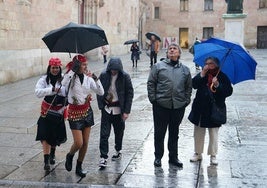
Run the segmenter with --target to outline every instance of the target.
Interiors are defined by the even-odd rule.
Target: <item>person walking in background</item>
[[[104,65],[107,61],[107,56],[109,49],[108,50],[108,45],[103,45],[105,46],[101,46],[101,53],[103,57]]]
[[[67,171],[72,171],[72,163],[74,155],[78,150],[78,157],[76,165],[76,174],[82,178],[87,175],[82,170],[82,163],[84,159],[85,155],[87,151],[89,138],[91,127],[94,125],[93,112],[91,108],[90,103],[92,99],[91,93],[92,91],[99,95],[103,95],[104,91],[101,83],[96,76],[92,73],[92,77],[87,76],[87,58],[83,55],[76,55],[73,59],[67,66],[68,70],[62,81],[62,85],[69,88],[68,93],[68,119],[70,127],[73,137],[73,143],[66,157],[65,167]]]
[[[61,86],[60,80],[62,79],[61,60],[58,58],[51,58],[48,65],[46,75],[42,76],[38,81],[35,87],[35,95],[39,98],[44,98],[41,105],[41,113],[37,123],[37,132],[36,141],[40,140],[42,144],[43,148],[44,160],[44,170],[50,171],[50,164],[55,165],[55,154],[56,146],[64,143],[67,139],[64,118],[62,118],[62,121],[58,122],[58,124],[45,118],[48,110],[52,110],[60,114],[63,114],[65,109],[65,97],[66,95],[64,86]]]
[[[99,147],[100,151],[100,156],[99,167],[104,168],[107,166],[108,155],[109,149],[109,144],[108,140],[110,135],[111,129],[111,123],[113,126],[115,137],[115,147],[116,153],[112,156],[112,160],[118,160],[122,157],[121,151],[124,132],[125,126],[125,122],[129,115],[131,110],[132,102],[134,93],[132,84],[130,76],[123,69],[122,63],[120,58],[114,57],[109,60],[106,70],[102,72],[99,78],[103,85],[104,91],[104,95],[97,97],[98,106],[101,111],[101,118],[100,139],[100,143]]]
[[[195,151],[193,157],[189,160],[192,162],[202,160],[202,156],[204,145],[204,141],[206,129],[207,127],[209,132],[209,136],[208,155],[210,155],[210,165],[217,165],[218,163],[216,157],[218,150],[218,132],[221,125],[212,123],[210,118],[211,108],[211,94],[219,106],[225,106],[225,98],[231,96],[233,89],[230,81],[224,73],[220,71],[218,75],[217,74],[219,70],[219,60],[215,57],[208,57],[205,61],[205,65],[200,73],[197,74],[192,80],[193,88],[197,90],[195,98],[192,104],[192,108],[188,118],[194,125],[194,145]],[[211,87],[213,87],[213,92],[211,91]]]
[[[158,39],[155,39],[157,38],[153,35],[152,34],[149,46],[150,50],[150,66],[152,67],[153,64],[157,63],[157,55],[160,49],[160,43]]]
[[[130,49],[132,53],[131,54],[131,58],[133,65],[134,68],[134,62],[136,67],[137,67],[137,62],[140,58],[140,53],[139,55],[140,50],[139,47],[136,42],[134,42],[131,47],[131,49]]]
[[[153,111],[154,129],[154,146],[155,150],[154,155],[155,155],[154,166],[159,167],[161,166],[161,159],[164,154],[164,140],[167,129],[168,128],[169,135],[168,139],[169,163],[179,167],[183,167],[183,163],[178,159],[178,150],[179,126],[184,116],[185,108],[190,102],[191,95],[192,91],[191,78],[191,74],[189,68],[181,63],[179,60],[180,59],[181,49],[175,42],[169,45],[167,52],[167,57],[153,66],[150,72],[147,83],[148,96],[149,100],[152,104]]]
[[[197,37],[193,45],[189,48],[189,52],[194,56],[194,49],[195,45],[202,43],[201,42]],[[199,66],[196,62],[195,65],[196,70],[200,70]]]

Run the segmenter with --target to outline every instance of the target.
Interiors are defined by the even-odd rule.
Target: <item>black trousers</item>
[[[107,159],[108,157],[109,148],[109,144],[108,140],[111,132],[111,125],[113,125],[114,132],[115,138],[115,149],[116,151],[120,151],[122,148],[122,143],[124,132],[125,127],[125,123],[122,119],[122,118],[121,114],[117,115],[108,114],[105,110],[104,108],[101,112],[102,116],[101,117],[100,139],[100,147],[99,145],[100,153],[100,157],[103,158]]]
[[[150,56],[150,64],[151,66],[156,63],[157,63],[157,53],[155,51],[151,51]]]
[[[167,128],[169,133],[168,141],[169,159],[177,159],[178,157],[178,150],[179,126],[184,116],[185,108],[186,107],[184,107],[177,109],[170,109],[164,108],[156,104],[153,104],[153,108],[154,130],[154,143],[155,153],[154,151],[155,158],[161,159],[163,157],[164,153],[164,140]]]

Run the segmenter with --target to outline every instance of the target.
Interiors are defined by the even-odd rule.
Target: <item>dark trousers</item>
[[[108,62],[107,61],[107,55],[103,55],[104,63]]]
[[[107,159],[108,157],[109,148],[109,144],[108,140],[110,135],[111,129],[111,123],[113,126],[115,138],[115,149],[116,151],[120,151],[122,148],[122,143],[124,132],[125,127],[125,123],[122,119],[121,114],[117,115],[108,114],[104,109],[100,112],[102,113],[101,120],[100,139],[100,147],[99,145],[100,151],[100,157],[103,158]]]
[[[150,64],[151,66],[156,63],[157,63],[157,53],[155,51],[151,51],[150,56]]]
[[[153,108],[154,130],[154,143],[155,153],[154,151],[155,158],[160,159],[163,157],[164,153],[164,140],[167,128],[168,128],[169,136],[168,141],[169,159],[177,159],[178,157],[178,150],[179,126],[184,116],[185,109],[184,107],[177,109],[170,109],[164,108],[154,103]]]

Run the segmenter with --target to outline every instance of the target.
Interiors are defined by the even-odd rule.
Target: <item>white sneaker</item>
[[[122,155],[119,150],[118,152],[117,150],[116,155],[115,153],[112,157],[112,161],[116,161],[121,159]]]
[[[213,165],[218,165],[218,160],[217,162],[216,156],[211,156],[210,159],[210,164]]]
[[[203,160],[202,159],[202,154],[194,153],[194,155],[190,158],[190,162],[195,162]]]
[[[106,167],[107,165],[107,159],[101,158],[99,162],[99,167]]]

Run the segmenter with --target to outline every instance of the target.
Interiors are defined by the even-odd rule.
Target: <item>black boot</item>
[[[71,171],[72,169],[72,163],[74,155],[75,154],[71,155],[69,152],[66,156],[65,167],[67,171]]]
[[[87,174],[83,172],[82,169],[82,162],[81,162],[77,160],[76,169],[76,175],[81,176],[79,177],[84,178],[86,175]]]
[[[52,149],[51,147],[50,154],[50,158],[49,161],[50,159],[50,164],[53,165],[55,164],[55,147],[53,147]]]
[[[49,154],[45,154],[44,157],[44,170],[49,171],[50,170],[49,159]]]

